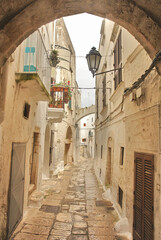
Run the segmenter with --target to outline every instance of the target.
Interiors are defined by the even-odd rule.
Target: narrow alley
[[[114,223],[118,220],[117,215],[111,203],[111,202],[103,200],[102,196],[103,190],[96,178],[93,167],[93,160],[89,159],[83,159],[75,165],[66,166],[65,170],[60,174],[50,179],[43,180],[42,190],[44,193],[44,197],[40,207],[36,208],[30,207],[24,217],[23,221],[21,222],[11,238],[13,240],[66,240],[108,240],[121,239],[119,238],[115,238],[114,227]]]

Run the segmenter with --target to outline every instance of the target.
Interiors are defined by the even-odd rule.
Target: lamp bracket
[[[109,70],[102,72],[93,74],[93,77],[99,75],[110,72],[115,71],[122,69],[124,68],[122,67],[118,68],[117,68]]]

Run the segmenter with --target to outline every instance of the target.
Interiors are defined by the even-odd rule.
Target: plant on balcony
[[[68,93],[69,101],[71,99],[72,95],[72,91],[70,87],[68,89]]]
[[[51,87],[51,91],[58,92],[64,92],[65,103],[66,103],[71,99],[72,93],[71,87],[69,86],[69,82],[68,84],[64,82],[60,82],[56,84],[55,83],[53,87]]]
[[[60,61],[58,55],[58,51],[54,49],[55,50],[51,50],[49,57],[49,61],[51,66],[53,67],[57,67],[56,66]]]
[[[58,108],[63,108],[63,99],[61,98],[59,99],[57,99],[56,104]]]
[[[54,100],[50,101],[48,105],[50,109],[51,108],[56,108],[56,104],[52,101]]]
[[[51,101],[49,104],[49,108],[63,108],[63,100],[61,99],[59,99],[55,101]]]

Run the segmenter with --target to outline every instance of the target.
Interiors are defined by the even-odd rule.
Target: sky
[[[102,21],[103,19],[99,17],[85,13],[81,14],[75,15],[68,17],[64,17],[64,20],[73,45],[75,50],[76,56],[76,80],[78,84],[79,87],[86,88],[93,88],[95,85],[95,77],[94,79],[91,73],[88,69],[87,62],[85,57],[89,52],[93,46],[97,48],[98,50],[100,38],[100,32]],[[87,107],[93,104],[95,104],[95,90],[91,89],[82,89],[81,92],[82,103],[82,107]]]

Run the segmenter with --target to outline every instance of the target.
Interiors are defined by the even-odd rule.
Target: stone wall
[[[75,51],[71,40],[63,19],[57,19],[55,25],[55,48],[58,52],[58,56],[60,57],[60,62],[57,66],[57,70],[53,71],[53,76],[57,83],[65,84],[70,86],[72,92],[71,103],[71,108],[68,103],[64,104],[64,117],[60,123],[55,123],[51,125],[54,130],[54,144],[53,163],[52,170],[55,175],[60,171],[64,169],[64,165],[74,162],[78,157],[76,151],[77,144],[76,140],[75,123],[75,116],[76,106],[79,105],[80,99],[80,94],[76,88],[77,84],[76,82],[75,55]],[[71,136],[67,135],[70,128]],[[61,60],[65,58],[65,61]]]
[[[123,80],[114,90],[114,85],[113,74],[106,75],[106,80],[109,81],[110,91],[106,90],[107,96],[107,103],[105,107],[102,106],[102,95],[100,90],[98,94],[99,98],[98,106],[99,112],[99,118],[96,119],[96,164],[95,169],[98,177],[107,190],[110,188],[113,201],[121,217],[127,217],[129,224],[131,234],[133,230],[133,225],[134,173],[134,153],[137,152],[153,154],[154,156],[154,223],[155,227],[154,231],[155,239],[159,240],[160,228],[159,223],[160,195],[159,184],[160,186],[160,173],[159,138],[160,106],[160,94],[159,90],[160,86],[160,78],[155,69],[150,73],[138,89],[130,94],[123,97],[124,89],[131,86],[145,71],[151,65],[151,60],[145,51],[134,39],[131,41],[132,38],[126,30],[122,29],[121,28],[122,34]],[[113,44],[105,42],[106,46],[100,45],[101,52],[105,47],[107,50],[107,55],[109,56],[112,49],[115,44],[115,40]],[[119,186],[123,192],[123,204],[121,208],[118,202],[118,190]],[[97,87],[101,87],[103,78],[99,77],[97,81]],[[109,161],[111,161],[111,181],[109,182]],[[121,163],[122,147],[124,147],[124,153],[123,164]],[[104,34],[110,31],[106,25]],[[109,147],[111,152],[109,157]],[[117,40],[118,33],[116,33],[116,38]],[[112,54],[111,56],[111,61],[113,61]],[[131,48],[129,47],[131,43]]]
[[[43,156],[44,136],[45,129],[46,125],[46,109],[47,103],[42,102],[38,104],[38,101],[49,101],[49,95],[41,83],[39,86],[40,81],[35,80],[31,80],[31,85],[30,80],[17,82],[15,73],[19,73],[19,76],[23,76],[23,70],[25,46],[25,42],[23,42],[16,50],[8,60],[4,66],[2,70],[2,76],[3,80],[6,84],[5,88],[5,92],[3,100],[4,108],[4,114],[2,123],[0,125],[0,213],[0,239],[6,234],[6,230],[7,218],[9,204],[8,199],[10,179],[10,175],[12,154],[12,143],[24,143],[26,147],[25,162],[24,191],[24,204],[23,208],[24,212],[28,204],[28,200],[30,181],[30,163],[33,156],[33,138],[34,132],[39,134],[37,141],[36,149],[37,159],[36,158],[37,165],[35,171],[36,178],[35,181],[35,188],[38,188],[41,182],[41,174],[40,170],[42,169]],[[30,105],[29,117],[24,116],[24,108],[26,102]],[[24,86],[23,84],[29,84]]]

